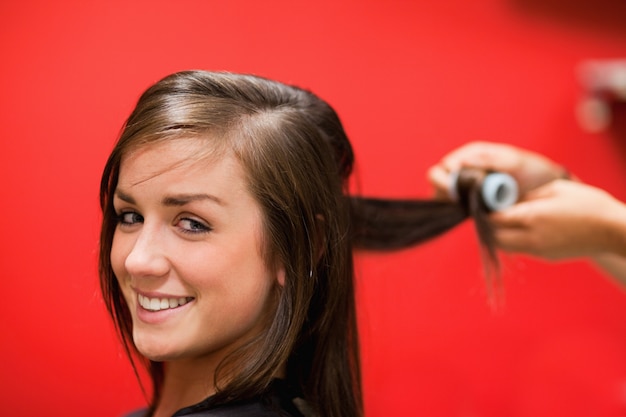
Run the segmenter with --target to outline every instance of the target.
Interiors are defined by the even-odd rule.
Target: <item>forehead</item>
[[[209,139],[189,138],[180,138],[173,140],[168,140],[142,145],[124,155],[121,160],[118,185],[126,189],[152,184],[167,185],[178,188],[205,186],[209,185],[214,188],[227,188],[238,184],[237,189],[244,187],[245,179],[243,168],[240,162],[231,151],[215,148]]]

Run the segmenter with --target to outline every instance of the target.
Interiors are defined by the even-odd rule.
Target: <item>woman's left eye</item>
[[[178,221],[177,225],[183,232],[188,233],[197,234],[202,233],[206,233],[212,230],[209,226],[200,221],[189,218],[182,218]]]

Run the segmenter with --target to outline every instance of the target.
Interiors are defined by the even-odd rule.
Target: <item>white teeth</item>
[[[157,311],[176,308],[185,304],[194,299],[191,297],[169,298],[149,298],[142,295],[138,293],[138,302],[144,309],[152,311]]]

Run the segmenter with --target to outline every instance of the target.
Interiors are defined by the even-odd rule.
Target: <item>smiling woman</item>
[[[187,378],[198,379],[203,375],[214,373],[217,366],[228,354],[260,334],[275,307],[272,292],[277,280],[284,282],[283,271],[269,271],[261,254],[261,210],[247,188],[241,165],[231,155],[218,159],[186,163],[206,145],[193,139],[182,139],[161,143],[137,151],[122,159],[119,180],[114,198],[114,206],[120,220],[113,239],[110,262],[133,319],[133,341],[140,352],[153,360],[170,362],[171,373],[185,360]],[[195,397],[203,399],[209,386]],[[174,168],[170,168],[173,159],[178,159]],[[193,396],[191,390],[187,389],[185,395]]]
[[[207,415],[279,415],[301,415],[309,410],[323,415],[354,416],[362,412],[350,244],[347,202],[343,198],[343,185],[352,164],[351,149],[335,113],[327,105],[308,92],[254,76],[201,72],[185,72],[166,77],[142,95],[105,167],[101,189],[101,203],[104,215],[101,239],[100,272],[103,295],[129,353],[145,360],[153,380],[153,397],[146,415],[159,416],[203,412]],[[339,129],[341,155],[336,155],[329,142],[338,137],[326,135],[322,128]],[[322,115],[325,127],[312,118]]]
[[[308,91],[255,76],[195,71],[174,74],[156,83],[141,96],[105,166],[101,184],[101,206],[104,213],[100,246],[100,277],[104,298],[129,355],[145,361],[153,381],[153,398],[144,415],[158,417],[174,415],[320,416],[358,416],[362,414],[359,358],[354,293],[352,248],[361,246],[391,249],[411,245],[449,229],[467,216],[467,210],[451,202],[415,202],[362,199],[347,195],[347,181],[353,166],[353,151],[339,119],[330,106]]]

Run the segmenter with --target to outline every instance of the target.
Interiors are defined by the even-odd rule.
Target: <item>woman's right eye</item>
[[[143,221],[143,217],[139,214],[135,212],[123,212],[118,215],[118,220],[120,224],[126,226],[133,225],[137,223],[142,223]]]

